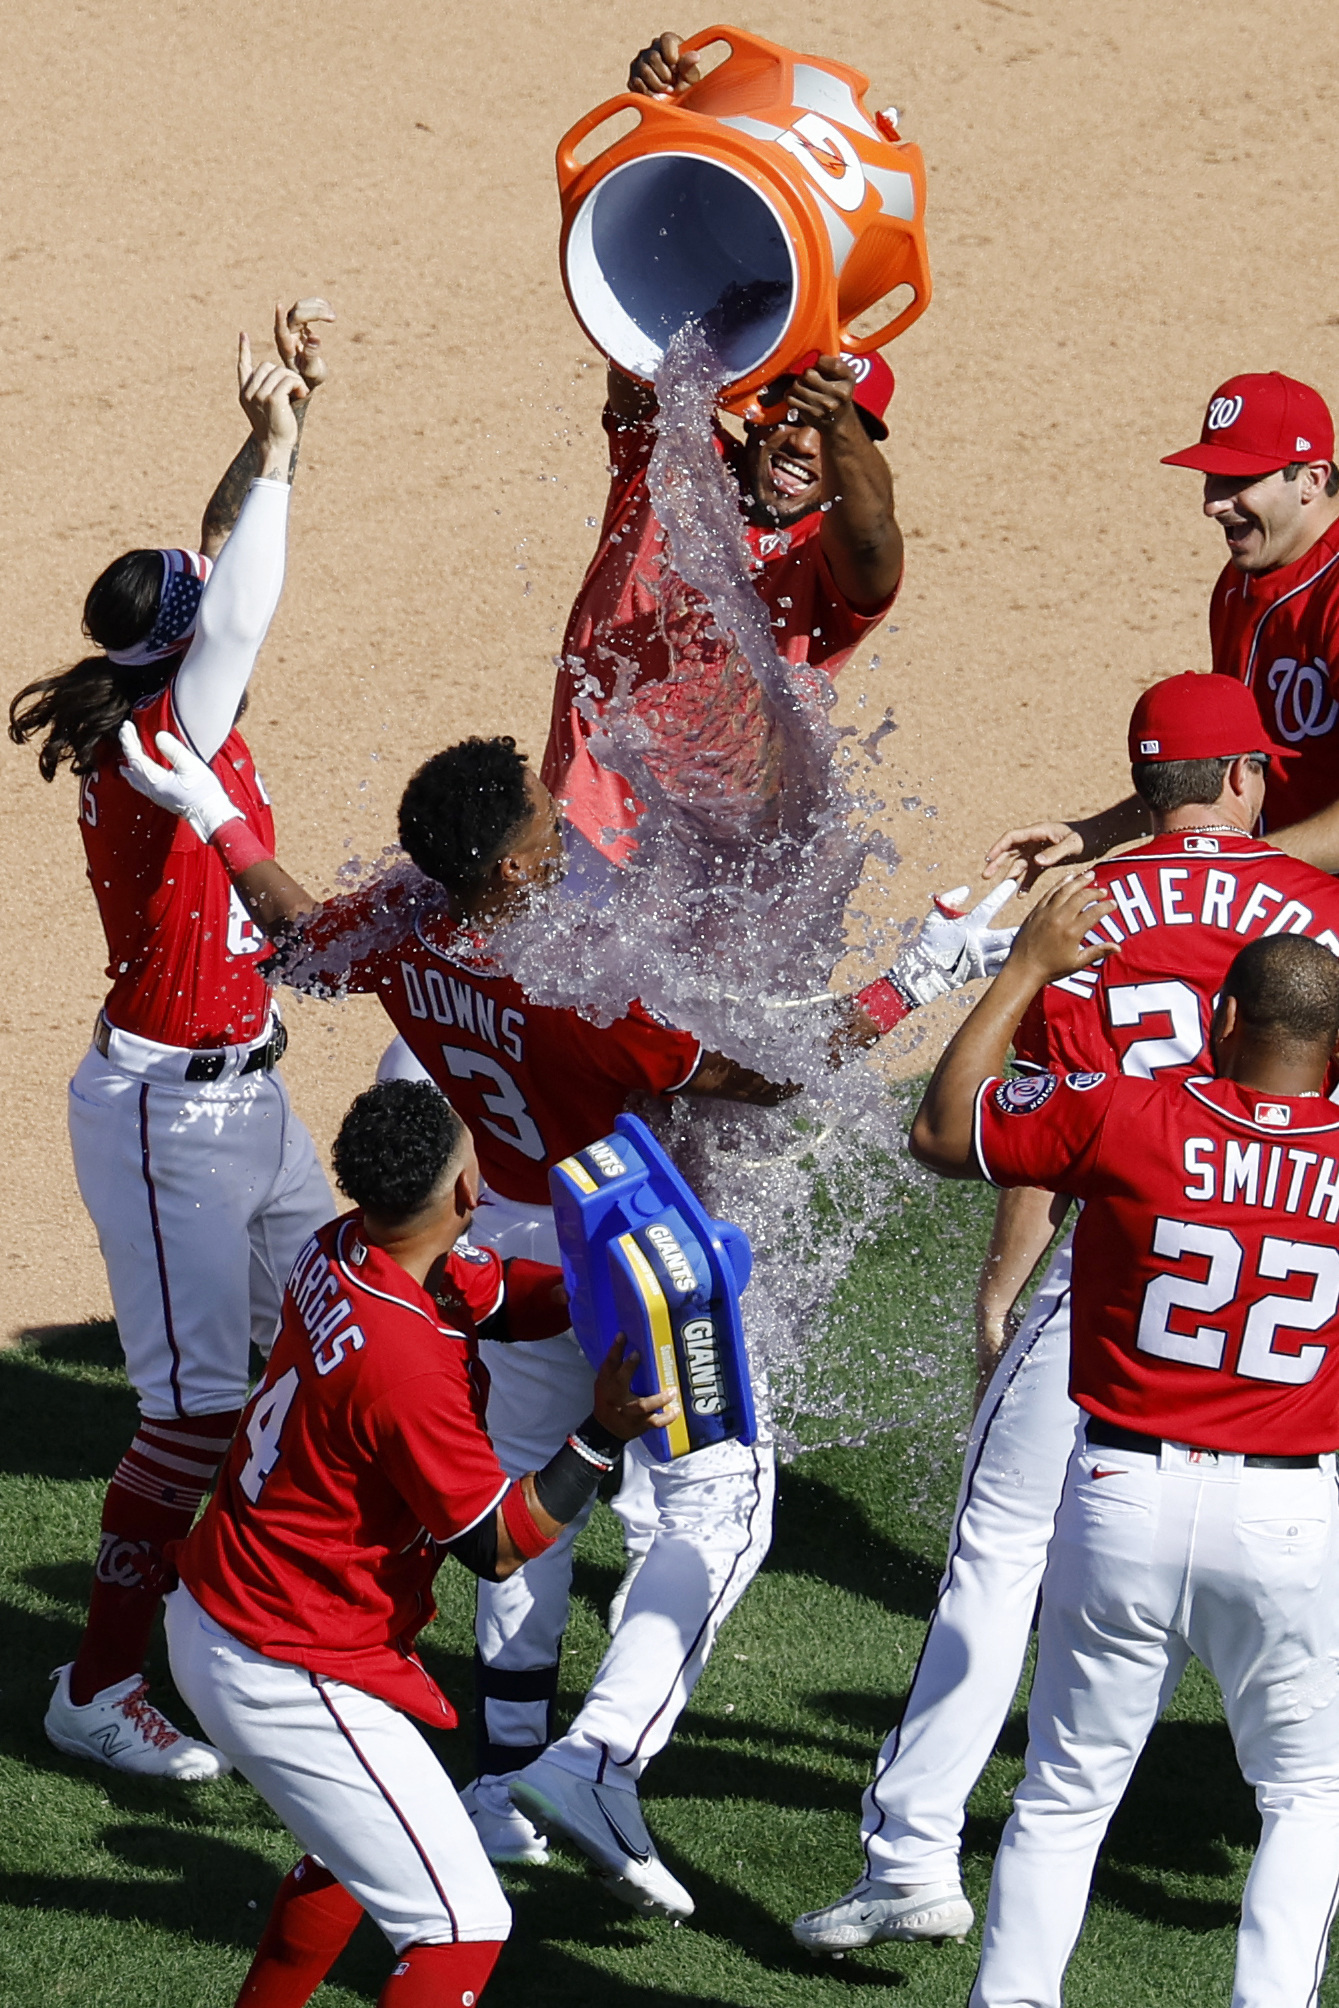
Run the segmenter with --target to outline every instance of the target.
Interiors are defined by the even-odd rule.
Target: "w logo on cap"
[[[1228,428],[1235,424],[1241,414],[1243,407],[1243,399],[1240,394],[1229,397],[1219,396],[1214,398],[1209,405],[1206,417],[1207,428],[1212,431]]]

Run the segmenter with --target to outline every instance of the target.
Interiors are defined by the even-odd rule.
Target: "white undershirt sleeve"
[[[173,707],[184,735],[201,759],[212,760],[228,736],[280,598],[284,578],[290,487],[286,482],[260,478],[252,483],[232,532],[212,570],[201,597],[194,637],[173,684]]]

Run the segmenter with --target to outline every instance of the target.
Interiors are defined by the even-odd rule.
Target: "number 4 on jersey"
[[[245,1421],[245,1431],[251,1454],[239,1474],[238,1482],[246,1498],[253,1504],[258,1503],[263,1487],[280,1456],[280,1438],[289,1409],[299,1384],[298,1368],[291,1368],[271,1387],[261,1393]]]

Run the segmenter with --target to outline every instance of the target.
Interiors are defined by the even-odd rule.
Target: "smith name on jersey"
[[[1037,1186],[1074,1195],[1086,1201],[1074,1234],[1072,1397],[1089,1414],[1174,1442],[1243,1454],[1310,1455],[1339,1447],[1339,1110],[1322,1096],[1270,1096],[1235,1081],[1208,1079],[1150,1081],[1084,1071],[987,1082],[977,1096],[976,1149],[981,1172],[995,1184]]]

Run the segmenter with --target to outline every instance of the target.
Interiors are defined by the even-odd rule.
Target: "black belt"
[[[1086,1427],[1087,1442],[1107,1448],[1156,1455],[1160,1453],[1164,1439],[1132,1431],[1098,1417],[1089,1417]],[[1295,1455],[1246,1454],[1242,1460],[1247,1467],[1286,1470],[1317,1468],[1320,1461],[1319,1454]],[[1215,1456],[1219,1453],[1198,1446],[1189,1445],[1180,1447],[1200,1450],[1201,1454]]]
[[[237,1072],[238,1077],[273,1068],[283,1056],[288,1042],[287,1030],[281,1021],[276,1023],[273,1034],[266,1043],[253,1049]],[[190,1083],[215,1081],[224,1073],[228,1058],[226,1050],[207,1050],[193,1054],[186,1066],[182,1079]],[[112,1028],[100,1013],[95,1025],[94,1046],[103,1057],[110,1057]]]

